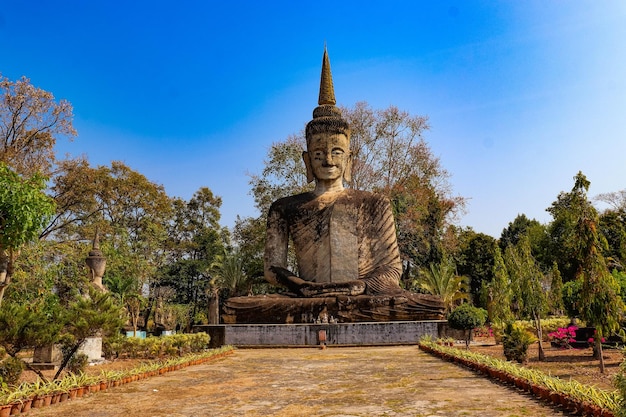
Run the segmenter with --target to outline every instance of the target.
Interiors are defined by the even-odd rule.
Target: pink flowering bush
[[[557,346],[563,349],[571,348],[571,344],[575,342],[576,330],[579,328],[575,326],[569,326],[566,328],[559,328],[554,332],[549,333],[548,335],[552,343]]]

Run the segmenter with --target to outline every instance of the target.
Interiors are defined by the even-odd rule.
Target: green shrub
[[[525,363],[527,360],[528,349],[530,345],[536,341],[536,338],[530,333],[524,329],[521,325],[513,323],[508,323],[505,329],[502,339],[505,357],[510,361],[515,361],[519,363]]]
[[[544,341],[548,341],[548,334],[556,331],[560,328],[567,328],[572,319],[565,317],[554,317],[552,318],[542,319],[541,321],[542,331],[544,335]],[[527,331],[531,333],[536,333],[536,328],[533,321],[529,320],[520,320],[515,322],[522,326]]]
[[[207,349],[210,338],[206,333],[194,333],[190,334],[178,334],[167,336],[154,337],[150,336],[144,339],[132,337],[116,337],[105,340],[104,345],[105,357],[113,357],[145,359],[151,359],[160,358],[168,356],[181,356],[185,354],[199,352]]]
[[[16,386],[24,369],[24,365],[21,360],[13,357],[8,357],[0,363],[0,385],[5,384],[9,386]]]
[[[75,353],[70,359],[66,367],[68,371],[74,374],[78,374],[85,371],[88,364],[88,356],[83,353]]]
[[[448,323],[453,328],[466,331],[466,347],[469,347],[469,343],[471,335],[471,330],[484,325],[487,318],[487,311],[484,309],[472,306],[468,303],[464,303],[451,312],[448,317]]]

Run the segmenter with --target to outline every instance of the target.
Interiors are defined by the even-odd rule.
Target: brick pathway
[[[343,348],[313,349],[256,349],[238,350],[232,355],[215,361],[92,394],[86,397],[29,412],[29,416],[38,417],[51,416],[94,417],[141,416],[325,416],[329,417],[378,416],[472,416],[490,417],[539,416],[566,416],[567,414],[514,389],[499,385],[453,364],[444,362],[418,350],[416,346]]]

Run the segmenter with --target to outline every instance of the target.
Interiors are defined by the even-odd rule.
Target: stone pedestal
[[[224,345],[228,345],[240,347],[296,347],[329,346],[375,346],[413,344],[417,344],[422,336],[439,337],[441,327],[446,322],[436,320],[426,321],[398,322],[322,324],[246,324],[224,325],[206,325],[194,326],[194,332],[206,332],[210,337],[210,347],[218,347]]]
[[[34,368],[42,370],[52,370],[57,368],[60,364],[63,358],[62,353],[58,345],[50,345],[42,347],[38,347],[34,349],[32,365]]]
[[[278,295],[271,295],[244,297],[234,297],[227,300],[224,307],[222,317],[223,323],[228,324],[259,323],[270,324],[320,323],[329,322],[345,323],[368,322],[416,321],[425,320],[442,320],[444,316],[444,308],[440,298],[429,295],[404,292],[398,295],[382,296],[342,296],[311,298],[297,298]]]
[[[86,339],[84,343],[80,347],[77,352],[77,354],[83,353],[83,354],[87,355],[89,362],[99,362],[103,360],[102,355],[102,337],[91,337]]]

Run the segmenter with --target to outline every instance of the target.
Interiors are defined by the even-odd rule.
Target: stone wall
[[[438,337],[443,321],[426,321],[348,323],[328,324],[255,324],[211,325],[195,326],[194,331],[198,332],[203,331],[211,335],[211,346],[231,345],[241,347],[280,346],[317,346],[322,342],[329,346],[377,346],[384,345],[417,344],[420,338],[425,335],[430,335],[434,338]]]

